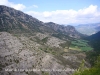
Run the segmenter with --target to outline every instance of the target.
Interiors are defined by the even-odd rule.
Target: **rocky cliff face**
[[[67,46],[67,44],[66,44],[69,40],[69,38],[79,38],[80,36],[77,32],[74,27],[70,26],[63,26],[57,25],[53,23],[52,26],[50,23],[46,24],[40,21],[33,17],[23,13],[23,12],[15,10],[15,9],[4,6],[0,6],[0,74],[3,75],[71,75],[74,70],[72,69],[77,69],[79,66],[82,60],[85,59],[86,56],[84,52],[80,52],[72,50],[66,48]],[[85,64],[88,68],[90,66],[86,60]],[[36,71],[29,71],[33,69]],[[61,44],[65,45],[64,48]],[[56,71],[58,70],[63,70],[61,71]],[[53,70],[55,71],[50,71]],[[60,36],[61,35],[63,36]],[[65,39],[62,39],[63,38]],[[46,71],[47,70],[49,71]],[[65,70],[67,71],[64,71]]]
[[[45,23],[47,26],[53,29],[58,32],[63,34],[68,35],[71,37],[76,38],[80,38],[80,33],[76,31],[76,30],[73,26],[69,25],[67,26],[56,24],[52,22]]]
[[[4,30],[17,29],[23,28],[28,29],[32,29],[33,28],[35,23],[37,23],[37,26],[41,24],[40,21],[28,15],[23,13],[23,12],[15,10],[15,9],[4,6],[0,6],[0,20],[1,26],[0,24],[0,29]],[[38,25],[38,23],[39,23],[39,24]]]
[[[76,38],[80,38],[80,36],[78,32],[77,32],[73,26],[65,26],[56,24],[51,22],[47,23],[44,23],[35,18],[33,18],[33,17],[23,13],[23,12],[15,10],[15,9],[4,6],[0,6],[0,31],[9,31],[9,32],[14,30],[15,31],[17,32],[18,30],[22,32],[22,31],[26,31],[24,32],[28,31],[32,31],[37,32],[37,31],[40,32],[47,32],[55,34],[55,33],[59,33],[63,34],[61,33],[68,35],[70,37]]]

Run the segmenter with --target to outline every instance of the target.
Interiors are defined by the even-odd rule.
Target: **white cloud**
[[[97,7],[97,5],[90,5],[89,7],[77,10],[77,11],[72,9],[68,10],[61,10],[49,11],[39,12],[33,11],[29,11],[25,12],[28,13],[28,14],[33,16],[33,17],[37,18],[42,21],[45,22],[51,22],[49,21],[61,24],[73,24],[71,23],[76,24],[87,23],[91,23],[100,22],[100,9],[99,11],[100,8]],[[27,10],[31,10],[33,8],[38,8],[38,6],[36,5],[32,5],[30,9],[30,7],[26,7],[25,5],[21,4],[16,4],[12,2],[10,2],[7,0],[0,0],[0,5],[5,5],[11,7],[12,7],[18,10],[22,10],[26,9]]]
[[[90,5],[89,7],[81,9],[77,11],[72,9],[70,10],[62,10],[48,11],[41,12],[29,11],[25,13],[28,13],[29,15],[33,15],[32,16],[37,18],[42,21],[46,22],[50,22],[51,21],[56,23],[65,24],[69,24],[74,23],[78,24],[83,23],[94,23],[92,22],[96,23],[94,22],[100,22],[100,10],[97,9],[99,8],[95,5]]]
[[[26,8],[25,5],[21,4],[16,4],[12,2],[10,2],[7,0],[0,0],[0,5],[5,5],[11,7],[12,7],[18,10],[22,10]]]
[[[38,8],[38,6],[37,5],[33,5],[34,8]]]
[[[36,8],[38,8],[38,5],[32,5],[27,7],[26,6],[26,10],[30,10]]]
[[[52,13],[45,11],[44,13],[43,11],[43,16],[45,17],[49,17],[53,14]]]

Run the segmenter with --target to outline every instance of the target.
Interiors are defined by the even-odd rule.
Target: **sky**
[[[23,11],[23,12],[28,14],[40,20],[40,21],[47,22],[52,22],[60,24],[74,24],[72,25],[81,24],[93,23],[97,23],[99,22],[100,24],[100,0],[0,0],[0,5],[5,5],[13,8],[19,10]]]

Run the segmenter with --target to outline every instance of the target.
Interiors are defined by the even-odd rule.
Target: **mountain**
[[[40,32],[45,33],[46,32],[53,33],[57,33],[55,34],[59,33],[58,30],[62,32],[60,33],[65,33],[69,36],[71,37],[74,36],[77,38],[79,38],[80,34],[79,36],[78,33],[75,29],[74,27],[70,26],[65,27],[60,25],[56,25],[55,23],[51,26],[53,27],[49,26],[51,24],[49,23],[45,23],[45,24],[37,19],[35,18],[33,18],[33,17],[23,13],[24,12],[18,11],[15,10],[15,9],[4,6],[0,6],[0,24],[1,22],[0,27],[0,31],[4,31],[13,32],[11,31],[18,32],[16,31],[20,32],[21,31],[22,32],[23,31],[27,32],[25,31],[30,32]],[[57,30],[54,29],[57,28]],[[62,29],[63,27],[64,29],[65,30]]]
[[[44,23],[50,28],[51,28],[57,32],[58,32],[65,35],[69,35],[71,37],[76,38],[80,38],[79,34],[80,35],[81,34],[77,31],[76,30],[73,26],[69,25],[66,26],[53,23],[54,22],[47,22],[49,23]]]
[[[75,26],[76,30],[83,34],[90,35],[97,33],[99,31],[100,31],[99,27],[100,29],[100,23],[94,23],[92,24],[82,24]]]
[[[34,18],[31,16],[23,13],[23,12],[16,10],[15,9],[4,6],[0,6],[0,31],[6,31],[11,32],[9,31],[14,32],[12,31],[17,32],[17,31],[20,32],[24,31],[27,32],[35,32],[39,31],[44,32],[49,31],[49,28],[45,26],[44,26],[43,22],[39,21],[38,19]],[[50,34],[52,31],[54,30],[50,31]]]
[[[90,36],[87,38],[89,39],[92,46],[94,47],[95,51],[99,51],[100,52],[99,48],[100,50],[100,31],[98,32],[97,33]]]
[[[94,28],[98,31],[100,31],[100,26],[96,26],[98,27]]]
[[[69,48],[71,43],[71,40],[74,39],[80,39],[81,37],[81,36],[76,30],[73,26],[61,26],[61,25],[50,22],[51,23],[46,23],[42,22],[35,18],[20,11],[6,6],[0,5],[0,75],[68,75],[72,74],[75,70],[73,69],[77,69],[84,58],[85,62],[85,66],[87,67],[90,67],[90,65],[86,59],[86,55],[84,52],[76,50],[73,50]],[[59,70],[61,71],[58,71]],[[64,71],[65,70],[67,71]]]

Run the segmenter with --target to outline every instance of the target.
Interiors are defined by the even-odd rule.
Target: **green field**
[[[88,41],[84,40],[73,40],[71,43],[70,49],[76,50],[87,51],[93,50],[93,49],[88,43]]]

